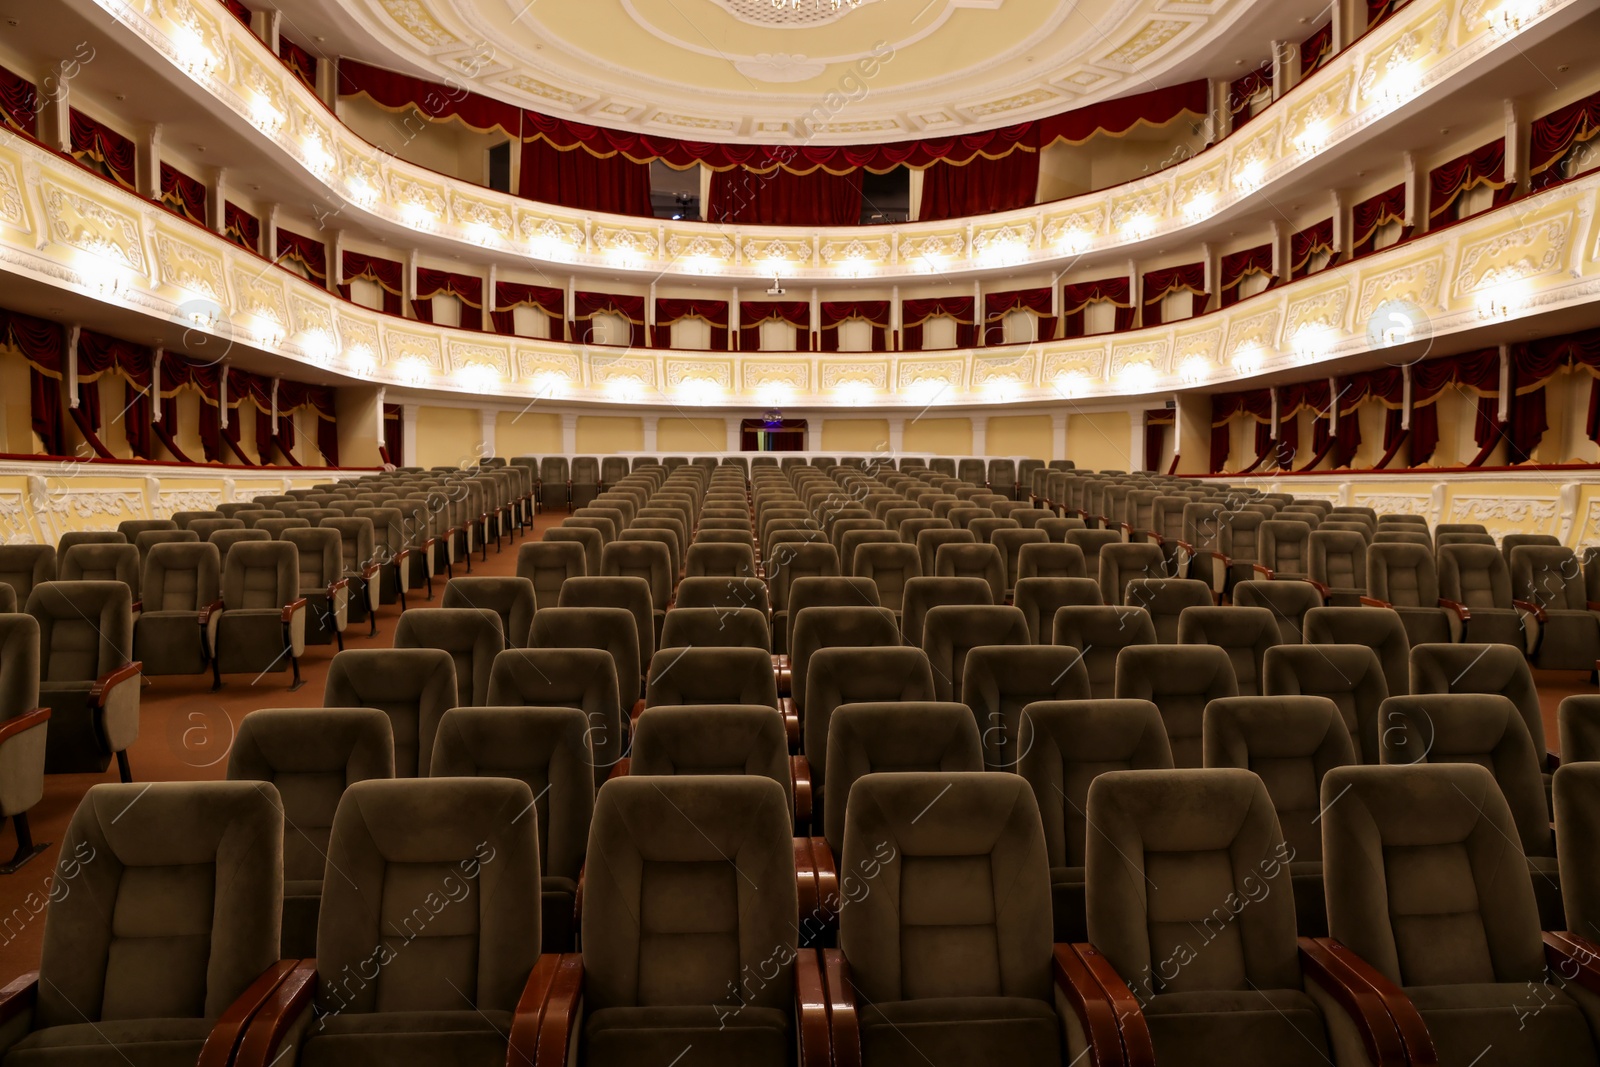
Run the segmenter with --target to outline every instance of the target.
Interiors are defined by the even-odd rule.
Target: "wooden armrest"
[[[828,1024],[834,1058],[834,1067],[861,1067],[861,1056],[858,1019],[848,961],[839,949],[823,949],[821,953],[823,978]]]
[[[536,1062],[542,1066],[565,1064],[572,1029],[576,1024],[583,986],[583,959],[580,953],[566,953],[560,955],[539,1025],[536,1054]]]
[[[38,980],[39,976],[37,970],[22,974],[0,990],[0,1026],[24,1012],[31,1012],[37,1002]]]
[[[369,581],[376,575],[380,573],[381,565],[373,563],[365,566],[360,569],[357,576],[364,580]]]
[[[327,590],[327,594],[331,600],[337,591],[344,589],[348,589],[349,583],[349,578],[341,578],[329,584]]]
[[[1586,601],[1587,610],[1594,611],[1600,611],[1600,601]]]
[[[807,919],[817,920],[822,912],[817,884],[814,842],[810,837],[795,836],[792,840],[796,878],[797,904],[797,920],[801,943],[805,945],[807,938]]]
[[[107,694],[110,690],[128,680],[139,676],[142,671],[142,662],[135,661],[112,670],[98,679],[90,691],[91,704],[102,705]]]
[[[40,707],[29,711],[0,723],[0,745],[4,744],[12,738],[48,721],[52,714],[50,709]],[[807,785],[809,805],[809,780]]]
[[[316,960],[302,959],[296,963],[291,971],[271,992],[247,1026],[234,1063],[239,1067],[266,1067],[275,1062],[279,1054],[278,1046],[304,1011],[309,1010],[316,985]]]
[[[1253,573],[1257,574],[1266,579],[1275,579],[1275,574],[1272,569],[1258,563],[1250,564]]]
[[[221,599],[207,605],[200,610],[198,619],[199,625],[203,628],[209,624],[210,619],[213,614],[220,612],[224,609],[224,603]]]
[[[270,966],[220,1015],[208,1035],[197,1063],[197,1067],[228,1067],[233,1061],[246,1028],[269,997],[293,970],[299,961],[292,959],[282,959]]]
[[[1470,611],[1467,606],[1456,601],[1441,597],[1438,601],[1438,606],[1451,611],[1456,614],[1461,621],[1465,622],[1470,620]]]
[[[539,956],[528,978],[515,1010],[509,1033],[507,1063],[508,1067],[532,1067],[536,1057],[540,1025],[561,958],[559,954],[546,953]]]
[[[631,757],[620,757],[612,767],[607,776],[608,781],[615,778],[626,777],[631,773]]]
[[[1393,608],[1390,602],[1367,596],[1363,596],[1359,598],[1361,606],[1384,608]]]
[[[1224,568],[1231,568],[1233,561],[1232,557],[1217,551],[1211,551],[1209,554],[1212,559]]]
[[[1075,945],[1057,944],[1053,947],[1053,981],[1077,1016],[1089,1044],[1089,1062],[1092,1067],[1122,1067],[1126,1062],[1114,1002],[1095,978]]]
[[[818,920],[830,928],[836,921],[837,914],[843,903],[839,895],[839,880],[834,856],[825,838],[818,836],[811,838],[813,866],[816,875],[818,896]]]
[[[1331,596],[1331,590],[1327,585],[1309,577],[1300,579],[1311,585],[1317,590],[1320,597],[1325,601]]]
[[[817,951],[802,949],[796,958],[793,972],[795,987],[799,1045],[799,1067],[831,1067],[833,1059],[829,1037],[828,1010],[823,981],[820,956]]]
[[[643,698],[636,700],[629,713],[629,721],[630,729],[635,724],[646,709],[646,702]]]
[[[1373,1064],[1406,1067],[1404,1047],[1389,1011],[1376,991],[1333,953],[1312,938],[1299,938],[1299,956],[1305,976],[1322,988],[1342,1007],[1359,1032],[1368,1057]]]
[[[308,603],[306,598],[302,597],[291,602],[283,607],[281,615],[281,621],[286,624],[292,621],[294,615],[298,612],[306,609]]]
[[[1363,958],[1332,938],[1311,939],[1361,984],[1378,996],[1389,1015],[1403,1048],[1402,1059],[1396,1062],[1418,1065],[1439,1063],[1425,1022],[1407,994]]]
[[[131,612],[136,615],[142,613],[142,599],[134,599],[131,604]]]
[[[1542,624],[1548,621],[1548,616],[1543,606],[1531,601],[1514,599],[1513,603],[1516,608],[1535,617],[1538,622]]]
[[[1542,934],[1547,964],[1559,977],[1568,982],[1575,982],[1593,994],[1600,995],[1600,947],[1580,935],[1567,932],[1553,932],[1547,931]]]
[[[807,757],[803,755],[790,756],[791,770],[791,779],[794,797],[795,820],[802,825],[808,825],[811,821],[813,809],[813,799],[811,771]]]
[[[800,739],[799,711],[792,697],[779,697],[779,710],[784,719],[788,742],[793,747]]]

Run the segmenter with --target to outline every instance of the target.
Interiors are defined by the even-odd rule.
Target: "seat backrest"
[[[131,662],[132,632],[132,596],[128,585],[114,581],[54,581],[35,584],[23,609],[37,621],[39,632],[39,682],[44,683],[81,683],[86,686],[110,671]]]
[[[1260,778],[1246,770],[1224,768],[1109,772],[1096,778],[1088,792],[1088,821],[1095,827],[1087,848],[1088,936],[1145,1004],[1162,995],[1211,991],[1302,990],[1289,862],[1293,854],[1280,834],[1271,799]],[[1198,959],[1191,945],[1200,927],[1208,939]],[[1174,966],[1167,961],[1191,957],[1193,966]]]
[[[661,644],[662,649],[698,646],[770,649],[770,633],[765,614],[753,608],[705,607],[680,607],[667,612],[663,626]]]
[[[1023,613],[1013,606],[995,605],[940,605],[929,609],[924,620],[922,646],[934,670],[935,693],[940,701],[957,700],[963,692],[963,678],[968,653],[977,647],[992,645],[1028,645],[1031,639]]]
[[[1496,694],[1455,693],[1389,697],[1381,708],[1380,762],[1386,765],[1469,762],[1485,767],[1494,775],[1518,829],[1521,846],[1525,855],[1549,857],[1555,855],[1540,761],[1516,706],[1506,697]]]
[[[1125,583],[1123,601],[1126,605],[1143,607],[1149,612],[1156,627],[1158,642],[1177,643],[1179,618],[1184,611],[1192,607],[1210,607],[1216,603],[1209,584],[1195,579],[1163,578],[1133,578]]]
[[[1014,590],[1013,604],[1023,612],[1033,644],[1050,643],[1055,613],[1060,607],[1070,605],[1100,605],[1102,601],[1098,580],[1081,577],[1026,577],[1018,580]]]
[[[676,609],[705,607],[726,609],[749,608],[759,611],[764,617],[769,614],[768,588],[764,580],[747,576],[701,576],[683,578],[676,591]]]
[[[773,608],[777,610],[788,610],[790,589],[796,580],[806,577],[835,577],[841,574],[839,555],[834,546],[825,542],[784,542],[773,544],[765,560],[767,576]]]
[[[1600,919],[1600,864],[1595,864],[1596,844],[1600,839],[1600,762],[1566,762],[1555,773],[1553,781],[1553,799],[1562,896],[1569,931],[1594,931]]]
[[[1368,548],[1368,595],[1400,607],[1436,607],[1440,594],[1438,577],[1432,552],[1422,545],[1399,543],[1376,543]]]
[[[0,545],[0,582],[11,586],[15,592],[18,604],[25,603],[33,587],[38,583],[56,580],[57,574],[57,553],[54,547],[47,545],[20,544],[16,545]]]
[[[981,578],[989,584],[993,603],[1002,604],[1007,589],[1005,561],[999,548],[990,544],[946,543],[936,549],[933,574],[937,577],[958,577]]]
[[[179,525],[171,519],[156,519],[144,520],[136,519],[134,520],[124,520],[117,525],[118,532],[122,533],[129,543],[136,543],[139,534],[149,531],[175,531],[179,529]]]
[[[921,575],[920,557],[915,546],[900,542],[863,544],[857,548],[854,558],[854,574],[872,581],[877,588],[879,603],[896,611],[902,608],[906,583],[911,579]]]
[[[1269,609],[1257,607],[1235,607],[1201,606],[1185,608],[1179,617],[1177,639],[1180,644],[1213,645],[1223,648],[1230,657],[1241,696],[1256,696],[1261,694],[1265,656],[1268,649],[1282,642],[1278,625]]]
[[[1366,559],[1367,541],[1361,534],[1344,531],[1319,529],[1310,536],[1310,578],[1334,589],[1366,589],[1367,575]]]
[[[299,561],[297,547],[289,541],[240,541],[224,553],[221,594],[228,610],[281,608],[299,597]]]
[[[1432,764],[1403,767],[1351,766],[1330,770],[1322,785],[1324,864],[1330,934],[1399,986],[1412,987],[1541,981],[1545,972],[1538,909],[1511,813],[1491,773],[1475,764]]]
[[[532,581],[535,588],[536,608],[557,606],[561,585],[569,578],[586,576],[588,572],[586,552],[582,544],[570,541],[525,542],[518,550],[516,574]]]
[[[1527,727],[1542,769],[1548,766],[1547,746],[1539,695],[1528,664],[1520,649],[1505,644],[1472,644],[1422,643],[1411,648],[1411,693],[1417,695],[1452,693],[1494,693],[1508,697],[1517,707]]]
[[[819,649],[843,646],[865,648],[891,648],[901,644],[902,638],[892,613],[886,608],[865,606],[816,606],[805,608],[794,617],[790,639],[791,695],[801,714],[805,713],[809,660]]]
[[[0,724],[39,708],[40,656],[40,631],[38,621],[31,615],[15,611],[0,613]]]
[[[394,748],[394,774],[401,778],[427,776],[438,721],[446,711],[458,703],[454,660],[444,650],[428,648],[410,649],[350,649],[337,653],[331,661],[324,689],[323,705],[327,707],[363,707],[381,710],[388,716]]]
[[[968,529],[952,527],[947,529],[935,528],[920,531],[916,537],[916,543],[921,562],[922,574],[926,576],[937,576],[937,554],[939,549],[947,545],[977,545],[977,537]]]
[[[402,614],[395,630],[394,649],[435,648],[449,652],[455,664],[457,692],[456,706],[483,706],[487,704],[490,673],[495,656],[506,647],[499,615],[495,611],[477,608],[441,608],[413,609]]]
[[[135,598],[139,596],[141,578],[139,553],[137,547],[123,543],[85,542],[69,546],[59,558],[58,578],[63,581],[119,581],[128,585]]]
[[[1049,862],[1052,867],[1084,867],[1088,832],[1087,796],[1093,778],[1110,770],[1171,768],[1174,761],[1158,708],[1147,700],[1094,699],[1038,702],[1024,708],[1021,727],[1023,751],[1018,769],[1033,791],[1041,813]]]
[[[1027,784],[1018,775],[963,772],[872,773],[855,780],[847,807],[840,869],[878,871],[879,884],[895,889],[869,893],[840,912],[840,942],[845,948],[853,981],[865,1001],[877,1004],[958,997],[1013,997],[1049,1002],[1052,921],[1048,864],[1038,810]],[[964,961],[960,968],[930,965],[952,952]]]
[[[1323,696],[1242,696],[1212,700],[1205,709],[1203,727],[1203,760],[1206,768],[1229,767],[1255,772],[1262,780],[1275,810],[1281,830],[1297,861],[1321,859],[1320,814],[1320,784],[1329,769],[1356,763],[1356,754],[1348,727],[1335,702]]]
[[[658,650],[651,661],[646,692],[646,706],[727,704],[764,706],[776,710],[779,706],[771,655],[764,649],[745,647],[677,647]]]
[[[772,980],[746,981],[776,951],[795,952],[797,902],[791,813],[782,788],[768,778],[751,775],[628,777],[610,781],[597,800],[591,832],[582,921],[585,1006],[590,1011],[629,1007],[726,1005],[728,1012],[747,1006],[788,1010],[794,996],[791,967],[780,967]]]
[[[1230,657],[1222,648],[1204,645],[1159,646],[1146,645],[1123,648],[1117,655],[1114,695],[1119,699],[1149,699],[1158,706],[1165,722],[1176,768],[1195,768],[1203,765],[1203,710],[1211,700],[1239,695]]]
[[[1128,583],[1134,579],[1167,578],[1166,558],[1161,546],[1149,543],[1127,543],[1115,542],[1104,545],[1099,551],[1097,573],[1104,602],[1109,605],[1127,604],[1126,593]]]
[[[342,576],[342,543],[337,531],[327,528],[285,530],[281,539],[294,545],[297,549],[299,568],[299,590],[306,593],[322,593]]]
[[[340,797],[349,785],[366,779],[395,777],[395,752],[390,720],[383,711],[370,708],[294,708],[286,709],[259,709],[244,716],[229,752],[226,776],[229,781],[270,782],[278,789],[285,826],[283,841],[283,876],[286,882],[321,882],[326,867],[329,837]]]
[[[1342,716],[1353,743],[1358,761],[1369,764],[1378,763],[1381,705],[1388,696],[1387,682],[1376,652],[1370,647],[1358,644],[1324,645],[1281,644],[1268,649],[1264,662],[1263,695],[1279,697],[1300,696],[1320,696],[1332,700]]]
[[[1509,609],[1513,607],[1510,572],[1505,557],[1499,549],[1491,544],[1441,544],[1438,550],[1439,590],[1441,596],[1465,604],[1470,608]]]
[[[753,546],[748,543],[713,543],[698,541],[688,547],[686,559],[686,574],[691,577],[704,576],[750,577],[755,575],[755,560]]]
[[[672,597],[674,578],[672,557],[668,545],[659,541],[615,541],[602,549],[600,574],[604,576],[627,576],[643,578],[648,584],[654,610],[665,610]]]
[[[525,647],[527,643],[536,605],[536,595],[531,580],[517,576],[497,577],[461,575],[445,584],[441,606],[445,608],[475,608],[493,611],[499,616],[507,647]]]
[[[495,657],[490,679],[488,706],[545,707],[576,708],[585,714],[598,786],[624,753],[623,703],[619,693],[614,657],[604,649],[587,647],[544,648],[510,649]],[[625,707],[631,709],[634,702],[630,699]]]
[[[624,608],[600,607],[558,607],[535,613],[526,647],[540,649],[598,649],[611,656],[620,696],[627,697],[630,707],[641,691],[644,672],[649,662],[641,660],[636,615]]]
[[[1563,699],[1558,706],[1558,723],[1560,751],[1564,763],[1585,762],[1600,762],[1600,694],[1577,694]]]
[[[788,805],[793,803],[789,748],[783,720],[767,705],[718,703],[655,706],[639,718],[633,733],[629,776],[728,775],[753,775],[766,777],[782,787]]]
[[[1056,578],[1060,577],[1085,578],[1088,574],[1083,550],[1077,545],[1047,541],[1043,543],[1035,541],[1019,545],[1017,556],[1016,577],[1018,581],[1033,577]]]
[[[594,757],[589,744],[590,725],[584,713],[574,708],[530,707],[451,708],[438,722],[428,776],[436,778],[497,777],[518,779],[527,784],[534,799],[542,876],[577,880],[585,859],[595,794]]]
[[[1307,522],[1296,519],[1277,518],[1262,522],[1259,533],[1261,562],[1279,576],[1309,576],[1311,526]]]
[[[1508,553],[1513,597],[1540,605],[1547,610],[1586,610],[1587,591],[1583,570],[1573,550],[1559,545],[1552,546],[1538,543],[1516,545]]]
[[[633,576],[588,576],[568,579],[563,585],[557,607],[619,607],[633,612],[640,667],[648,663],[655,650],[655,621],[649,585],[644,579]]]
[[[1060,645],[988,645],[972,648],[967,656],[957,696],[969,707],[982,732],[985,764],[992,769],[1016,770],[1029,742],[1020,729],[1023,712],[1028,705],[1041,701],[1087,700],[1090,695],[1088,671],[1078,650]]]
[[[535,820],[520,818],[535,802],[527,785],[512,778],[442,778],[409,782],[369,780],[348,787],[335,818],[328,863],[343,876],[325,880],[317,943],[318,981],[316,999],[320,1011],[354,1015],[391,1011],[429,1013],[462,1010],[463,1001],[479,1012],[513,1012],[542,947],[540,909],[527,904],[539,898],[541,873]],[[363,967],[378,973],[368,981],[350,982],[346,976]],[[373,967],[375,953],[387,963]]]
[[[1236,606],[1259,607],[1271,612],[1282,642],[1289,644],[1300,643],[1303,639],[1305,615],[1314,607],[1321,606],[1323,600],[1316,588],[1307,582],[1263,580],[1250,580],[1236,583],[1232,597]]]
[[[141,582],[141,595],[145,611],[197,611],[220,600],[221,559],[219,551],[214,544],[190,541],[161,543],[151,546],[145,558]]]
[[[1106,699],[1115,696],[1118,658],[1122,649],[1133,645],[1156,645],[1156,631],[1148,611],[1141,606],[1069,605],[1057,608],[1051,628],[1052,643],[1076,648],[1082,656],[1089,675],[1091,698]]]
[[[841,646],[820,648],[809,656],[805,678],[804,748],[810,760],[814,782],[820,786],[826,782],[831,716],[840,705],[855,703],[913,703],[934,701],[935,693],[932,670],[925,653],[919,647],[901,646],[864,648]]]

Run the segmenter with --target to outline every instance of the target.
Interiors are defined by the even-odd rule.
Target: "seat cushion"
[[[1158,1063],[1182,1063],[1190,1067],[1275,1067],[1280,1064],[1332,1062],[1321,1013],[1309,996],[1298,990],[1192,991],[1157,995],[1146,1002],[1145,1011]]]
[[[504,1067],[512,1014],[504,1011],[482,1011],[470,1009],[459,1011],[414,1012],[334,1013],[323,1016],[303,1045],[298,1064],[305,1067]]]
[[[178,675],[202,673],[206,668],[197,613],[192,611],[146,611],[135,624],[133,658],[143,663],[143,673],[150,675]]]
[[[1433,1037],[1440,1064],[1472,1064],[1476,1067],[1517,1067],[1531,1063],[1546,1067],[1594,1067],[1598,1062],[1594,1036],[1577,1002],[1549,982],[1533,990],[1527,983],[1477,983],[1443,986],[1411,987],[1406,989]]]
[[[788,1015],[779,1009],[750,1006],[739,1008],[731,1003],[720,1006],[701,1005],[609,1008],[595,1012],[586,1020],[584,1062],[589,1067],[637,1067],[642,1064],[673,1065],[677,1067],[787,1067],[792,1043]]]
[[[106,1021],[58,1026],[33,1032],[11,1047],[3,1061],[4,1067],[81,1067],[194,1067],[212,1025],[203,1019],[137,1019]]]
[[[961,997],[892,1002],[861,1006],[859,1018],[863,1065],[874,1067],[1060,1067],[1060,1021],[1051,1003],[1027,998],[997,997]]]

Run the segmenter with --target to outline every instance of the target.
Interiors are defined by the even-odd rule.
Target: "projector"
[[[774,277],[772,286],[766,290],[766,295],[773,296],[781,296],[786,294],[787,290],[782,287],[781,281],[778,277]]]

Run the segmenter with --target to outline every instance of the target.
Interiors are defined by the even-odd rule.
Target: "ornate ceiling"
[[[285,33],[312,35],[319,48],[457,83],[540,111],[598,124],[710,140],[855,142],[895,140],[1001,126],[1211,73],[1229,77],[1265,58],[1272,38],[1298,40],[1313,29],[1322,5],[1312,0],[868,0],[836,7],[828,0],[476,0],[285,0]]]

